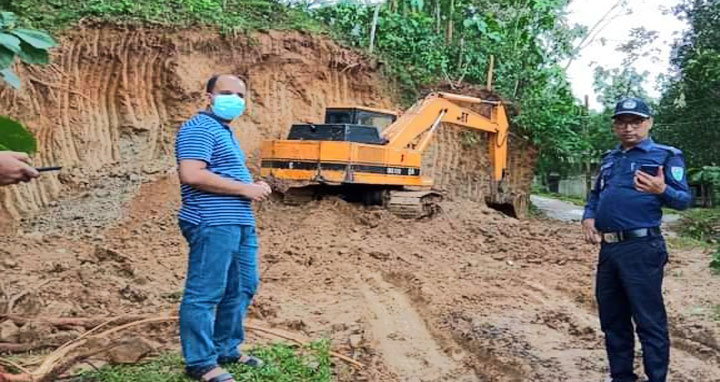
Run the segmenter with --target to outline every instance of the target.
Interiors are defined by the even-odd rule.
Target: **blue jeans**
[[[235,357],[239,356],[238,348],[245,338],[243,319],[259,284],[258,257],[258,241],[255,227],[242,225],[229,225],[209,226],[202,224],[196,225],[180,220],[180,228],[189,245],[189,258],[185,289],[180,308],[180,334],[183,354],[187,368],[202,368],[217,364],[218,358]]]
[[[605,343],[613,382],[635,382],[638,378],[633,369],[634,349],[635,342],[633,320],[642,346],[644,370],[650,382],[666,382],[669,360],[669,340],[666,311],[664,305],[662,293],[663,271],[668,259],[668,255],[663,237],[658,236],[634,239],[612,244],[602,243],[597,273],[596,293],[602,330],[605,335]]]

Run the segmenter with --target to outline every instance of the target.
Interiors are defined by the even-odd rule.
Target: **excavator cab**
[[[360,107],[338,107],[326,109],[324,124],[315,124],[309,123],[292,125],[287,140],[328,141],[336,141],[351,142],[378,145],[385,145],[388,141],[381,136],[382,130],[394,122],[398,115],[392,112]]]

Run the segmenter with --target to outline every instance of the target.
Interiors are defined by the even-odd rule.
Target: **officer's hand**
[[[601,236],[595,227],[595,219],[586,219],[582,221],[582,229],[586,242],[593,244],[599,244],[601,241]]]
[[[663,166],[658,167],[658,172],[657,176],[653,176],[641,171],[636,171],[634,181],[635,187],[638,191],[650,193],[655,194],[662,194],[665,190],[667,186],[665,180]]]
[[[24,153],[8,151],[2,151],[0,154],[0,185],[5,185],[16,184],[20,182],[27,182],[39,176],[39,172],[34,168],[28,165],[30,161],[29,157]]]

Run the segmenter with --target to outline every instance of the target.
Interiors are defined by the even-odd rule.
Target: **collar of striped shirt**
[[[219,123],[224,127],[228,129],[230,129],[229,122],[217,116],[210,111],[204,110],[205,111],[200,111],[200,114],[203,114],[215,120]]]

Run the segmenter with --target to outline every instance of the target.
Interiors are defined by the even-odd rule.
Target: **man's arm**
[[[602,175],[600,173],[595,181],[592,189],[588,195],[588,199],[586,203],[585,209],[581,223],[584,236],[586,241],[593,244],[598,244],[601,240],[600,236],[595,226],[595,220],[596,210],[599,198],[600,188],[600,179]]]
[[[263,183],[245,183],[233,180],[214,173],[207,169],[207,163],[201,160],[186,159],[180,161],[179,170],[179,175],[181,183],[186,184],[203,191],[220,194],[240,196],[253,200],[261,200],[271,193],[270,187]]]
[[[0,185],[5,185],[16,184],[20,182],[27,182],[39,176],[39,172],[29,165],[30,160],[27,154],[19,152],[7,151],[2,151],[0,154]]]
[[[683,159],[681,154],[673,155],[666,161],[664,168],[665,182],[667,186],[661,196],[664,205],[677,210],[682,210],[686,209],[690,206],[692,198],[689,187],[687,183],[687,176]]]
[[[245,183],[226,178],[211,171],[206,168],[212,159],[212,155],[215,144],[215,138],[212,132],[205,126],[186,126],[181,128],[177,138],[177,150],[176,154],[179,161],[179,176],[182,183],[207,192],[230,195],[241,196],[253,200],[262,200],[272,191],[266,183]]]
[[[590,219],[594,219],[596,214],[596,210],[598,203],[599,199],[601,176],[603,174],[599,174],[596,179],[590,192],[589,192],[583,216],[583,220]]]

